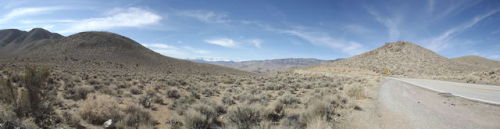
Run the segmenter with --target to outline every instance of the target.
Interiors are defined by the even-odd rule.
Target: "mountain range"
[[[336,61],[341,59],[333,60],[322,60],[311,58],[287,58],[283,59],[278,59],[262,60],[240,61],[209,61],[201,59],[195,59],[190,61],[192,61],[201,63],[205,63],[214,64],[222,66],[229,67],[245,71],[259,73],[273,72],[283,70],[308,66],[316,65],[324,63]]]

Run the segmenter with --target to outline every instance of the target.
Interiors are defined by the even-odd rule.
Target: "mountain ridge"
[[[190,60],[196,62],[214,64],[237,69],[250,72],[261,73],[272,72],[279,71],[292,68],[296,68],[314,65],[333,61],[335,60],[323,60],[312,58],[285,58],[281,59],[274,59],[260,60],[238,61],[214,61],[194,60]]]
[[[96,68],[102,70],[110,70],[128,72],[155,73],[199,74],[247,74],[246,72],[224,67],[208,64],[201,64],[161,55],[124,36],[109,32],[88,31],[90,32],[82,32],[65,37],[57,38],[47,37],[37,40],[16,43],[17,45],[9,45],[0,48],[0,53],[7,53],[0,57],[6,60],[8,60],[53,64],[70,69],[91,69]],[[43,32],[43,30],[34,30],[34,32]]]

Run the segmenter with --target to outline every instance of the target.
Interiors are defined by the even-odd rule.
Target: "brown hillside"
[[[387,43],[383,46],[374,50],[343,60],[323,65],[317,67],[332,66],[336,66],[356,68],[367,69],[382,74],[413,76],[434,76],[458,74],[469,73],[475,70],[479,70],[481,68],[468,68],[467,65],[453,62],[442,56],[434,52],[409,42],[395,42],[393,43]]]
[[[214,65],[195,63],[188,61],[167,57],[152,51],[148,49],[136,42],[126,37],[108,32],[84,32],[58,39],[51,39],[37,40],[29,42],[21,42],[25,45],[20,45],[13,49],[0,49],[2,53],[8,53],[8,56],[2,58],[15,59],[18,61],[24,61],[38,63],[43,63],[56,64],[73,69],[92,69],[111,70],[128,73],[133,72],[159,73],[196,74],[204,73],[205,74],[247,74],[241,71]]]
[[[464,56],[450,59],[458,63],[462,63],[470,65],[473,65],[473,67],[480,67],[486,69],[495,69],[500,68],[500,61],[491,60],[483,57],[472,55],[468,55],[470,56]]]
[[[18,43],[25,43],[39,40],[48,39],[58,39],[64,37],[61,35],[56,33],[52,33],[48,31],[41,28],[34,28],[28,32],[15,29],[12,29],[0,30],[0,47],[3,47],[8,45],[12,45]]]

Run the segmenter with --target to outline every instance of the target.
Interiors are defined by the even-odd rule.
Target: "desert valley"
[[[418,78],[470,83],[500,85],[500,62],[476,56],[468,56],[449,59],[412,43],[403,41],[386,44],[376,49],[359,55],[344,59],[288,68],[270,72],[257,72],[242,68],[241,70],[210,64],[200,63],[163,56],[126,37],[108,32],[83,32],[65,37],[40,28],[36,28],[29,31],[10,29],[0,31],[0,82],[1,94],[0,127],[5,128],[170,128],[239,128],[244,129],[267,128],[302,128],[315,129],[338,128],[367,128],[352,122],[371,118],[370,114],[377,112],[376,104],[379,97],[377,90],[387,77]],[[500,127],[498,123],[484,127]],[[364,124],[369,127],[382,128],[375,125]],[[489,108],[499,111],[497,106]],[[284,66],[267,65],[275,68]]]
[[[0,0],[0,129],[500,129],[500,0],[215,0]]]

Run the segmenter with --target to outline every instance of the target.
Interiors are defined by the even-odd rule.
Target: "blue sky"
[[[378,47],[385,43],[402,40],[413,42],[447,57],[454,57],[466,55],[478,55],[492,59],[500,60],[500,1],[496,0],[388,0],[383,1],[367,0],[186,0],[80,0],[34,0],[30,1],[16,0],[0,0],[0,28],[4,29],[11,28],[26,30],[36,27],[41,27],[67,36],[78,32],[95,30],[100,31],[109,31],[129,37],[145,46],[165,55],[178,58],[203,58],[215,60],[251,60],[285,58],[310,58],[329,59],[344,58],[365,52]]]

